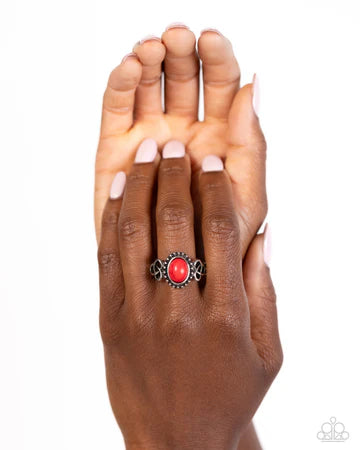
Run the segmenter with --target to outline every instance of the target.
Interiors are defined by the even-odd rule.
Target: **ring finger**
[[[156,172],[159,159],[156,142],[152,139],[147,139],[142,142],[137,151],[135,159],[135,163],[132,167],[127,179],[122,206],[119,219],[119,244],[123,270],[125,285],[125,292],[135,294],[144,292],[144,288],[150,289],[148,270],[153,254],[152,247],[151,218],[151,211],[153,190],[156,179]],[[130,298],[137,298],[136,295]],[[142,294],[137,297],[143,297]]]

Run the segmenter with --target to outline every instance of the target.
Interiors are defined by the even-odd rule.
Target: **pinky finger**
[[[122,201],[122,196],[126,181],[126,176],[125,172],[118,172],[113,180],[110,193],[110,197],[107,202],[102,217],[101,236],[98,252],[100,295],[100,325],[102,336],[106,339],[122,304],[124,299],[124,285],[118,239],[118,222]]]
[[[268,253],[270,235],[268,225],[265,230],[265,234],[260,234],[256,236],[250,245],[244,262],[243,269],[244,282],[249,304],[251,328],[251,336],[254,343],[267,371],[272,378],[278,373],[282,364],[283,356],[278,327],[276,300],[276,296],[269,270],[268,263]]]

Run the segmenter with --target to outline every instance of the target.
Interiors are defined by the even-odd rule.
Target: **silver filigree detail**
[[[156,259],[150,266],[150,272],[153,277],[158,281],[160,281],[163,277],[163,264],[162,260],[158,259]]]
[[[194,272],[194,277],[196,281],[199,281],[204,274],[205,276],[206,270],[206,265],[200,260],[198,259],[193,262]]]

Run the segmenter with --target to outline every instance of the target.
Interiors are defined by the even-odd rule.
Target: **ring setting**
[[[206,264],[199,259],[193,261],[185,252],[172,252],[165,260],[157,259],[150,265],[150,274],[158,281],[165,279],[169,285],[175,288],[184,288],[190,281],[194,279],[198,282],[202,276],[206,274]]]

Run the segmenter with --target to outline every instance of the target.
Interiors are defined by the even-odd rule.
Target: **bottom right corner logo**
[[[344,442],[349,439],[350,433],[346,431],[343,423],[337,421],[336,417],[331,417],[328,422],[323,423],[320,430],[317,434],[318,439],[323,442]]]

